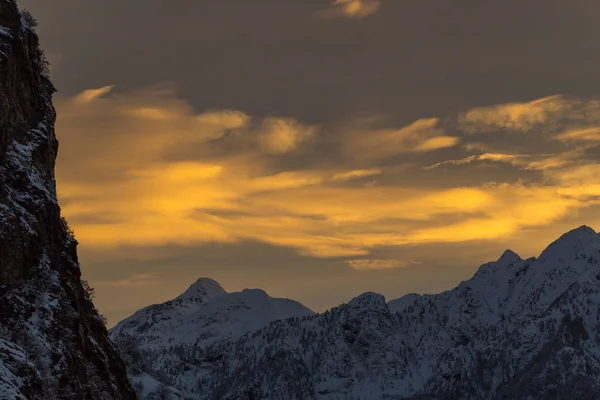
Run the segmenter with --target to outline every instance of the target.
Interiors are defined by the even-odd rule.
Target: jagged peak
[[[352,309],[369,309],[376,308],[387,307],[386,301],[384,296],[380,294],[373,292],[367,292],[358,296],[353,299],[348,303],[348,307]]]
[[[600,235],[590,227],[585,225],[583,225],[566,233],[561,236],[547,247],[542,253],[539,258],[541,260],[548,258],[564,258],[588,250],[600,248]]]
[[[476,273],[474,277],[480,277],[485,276],[488,274],[493,273],[504,270],[507,268],[512,266],[516,263],[523,260],[518,254],[511,250],[507,248],[503,253],[497,261],[489,262],[480,266]]]
[[[219,283],[212,279],[208,278],[200,278],[195,282],[183,293],[176,299],[202,298],[204,300],[210,300],[225,294],[227,293],[222,287]]]
[[[598,234],[595,230],[588,226],[583,225],[564,234],[556,241],[580,241],[599,240]]]
[[[496,262],[502,264],[507,265],[513,263],[517,261],[521,261],[522,259],[518,254],[513,251],[507,248],[501,256]]]
[[[361,331],[365,331],[373,333],[376,335],[385,335],[385,331],[392,326],[392,315],[383,295],[372,292],[366,292],[353,299],[343,308],[344,312],[341,321],[347,335],[348,333],[353,339]]]
[[[563,237],[567,237],[575,235],[578,237],[592,236],[596,236],[598,235],[596,231],[590,227],[586,225],[581,225],[581,226],[570,231],[561,236]]]

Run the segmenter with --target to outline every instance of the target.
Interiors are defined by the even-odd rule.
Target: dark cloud
[[[43,43],[49,53],[61,55],[61,62],[53,72],[58,87],[65,95],[113,83],[123,90],[165,81],[175,81],[185,98],[198,108],[234,108],[256,115],[292,116],[310,123],[322,123],[369,111],[392,114],[404,123],[423,117],[442,115],[452,109],[538,98],[557,93],[595,97],[600,75],[600,31],[598,6],[591,0],[545,0],[486,2],[467,0],[444,2],[437,0],[384,2],[381,11],[362,19],[318,19],[314,13],[331,5],[330,0],[271,0],[267,1],[209,0],[146,1],[92,0],[84,2],[72,0],[21,0],[22,5],[31,9],[40,21]]]
[[[498,257],[505,246],[534,256],[547,242],[576,225],[600,221],[597,215],[599,117],[592,98],[600,98],[600,10],[596,0],[417,1],[399,0],[255,0],[19,0],[38,18],[40,39],[53,65],[51,73],[59,89],[57,130],[61,144],[57,173],[61,203],[82,241],[81,258],[86,275],[98,286],[98,302],[112,323],[143,305],[171,298],[200,276],[214,276],[229,291],[251,286],[262,287],[274,295],[296,298],[319,311],[371,289],[393,298],[407,292],[430,292],[446,289],[472,273],[478,264]],[[562,95],[570,109],[557,112],[555,95]]]

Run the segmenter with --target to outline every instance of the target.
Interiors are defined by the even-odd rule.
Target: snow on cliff
[[[61,216],[56,194],[54,167],[58,146],[54,130],[55,112],[52,103],[53,86],[48,77],[46,63],[33,28],[31,15],[19,11],[14,0],[0,0],[0,396],[1,400],[76,399],[135,399],[136,395],[127,378],[125,366],[115,347],[108,339],[106,328],[82,285],[75,240],[71,237]]]

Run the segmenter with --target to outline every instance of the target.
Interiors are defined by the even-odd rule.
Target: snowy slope
[[[449,291],[435,295],[409,295],[386,303],[383,297],[374,293],[366,293],[345,304],[319,315],[276,321],[235,339],[192,343],[191,341],[172,346],[169,350],[193,368],[171,370],[168,363],[156,376],[194,399],[474,399],[504,400],[513,399],[599,399],[600,392],[600,236],[585,226],[567,233],[553,243],[537,258],[522,259],[509,249],[496,261],[482,265],[473,277]]]
[[[110,332],[111,339],[119,345],[130,362],[130,369],[133,382],[145,382],[144,392],[148,391],[147,385],[157,386],[151,380],[161,381],[162,376],[159,372],[166,369],[179,371],[180,374],[197,368],[187,362],[186,352],[195,347],[205,347],[214,343],[231,342],[248,332],[255,331],[276,320],[305,317],[315,315],[312,311],[295,301],[270,297],[264,291],[257,289],[248,289],[235,293],[226,293],[218,283],[210,279],[202,278],[193,284],[181,295],[172,300],[145,308],[117,324]],[[190,392],[189,384],[184,378],[179,384],[175,384],[176,388],[184,392]]]
[[[29,362],[25,351],[13,343],[5,341],[0,339],[0,399],[21,399],[26,398],[23,388],[41,384],[40,377],[36,374],[34,365]]]
[[[189,314],[192,314],[211,300],[227,293],[217,282],[205,278],[201,278],[193,284],[182,294],[174,299],[161,304],[151,305],[137,312],[130,317],[122,321],[110,330],[113,337],[121,335],[130,335],[139,336],[147,333],[151,335],[155,335],[161,332],[170,332],[176,330],[177,324],[173,324],[173,319],[180,319],[182,324],[185,324],[185,320]],[[163,337],[159,337],[155,340],[159,341]]]

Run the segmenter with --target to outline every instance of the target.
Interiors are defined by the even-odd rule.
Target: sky
[[[273,296],[292,298],[319,312],[371,290],[382,294],[389,300],[411,292],[430,293],[447,290],[471,276],[480,264],[497,259],[507,247],[526,257],[536,256],[560,234],[584,224],[600,230],[600,16],[598,0],[452,0],[85,0],[19,0],[20,6],[31,11],[40,23],[37,30],[51,66],[58,117],[56,130],[60,145],[56,174],[60,205],[78,239],[82,273],[96,289],[96,305],[112,325],[142,307],[175,297],[201,276],[214,278],[228,291],[260,287]]]

